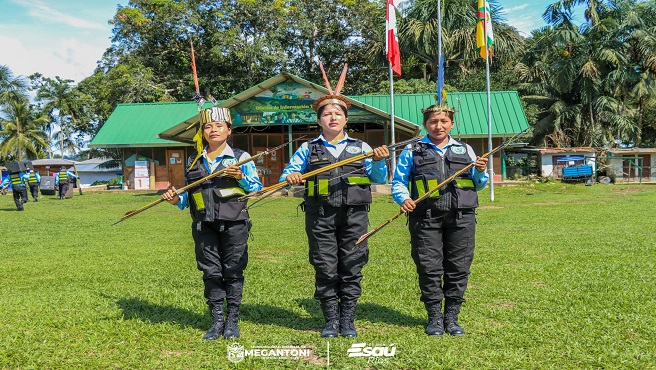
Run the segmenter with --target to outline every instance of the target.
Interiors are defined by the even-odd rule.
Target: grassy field
[[[641,369],[656,368],[656,186],[570,185],[550,183],[527,186],[495,187],[496,202],[490,202],[488,189],[480,193],[476,255],[460,321],[467,333],[464,337],[429,337],[424,334],[425,312],[421,303],[404,218],[400,218],[370,240],[370,262],[364,269],[363,292],[355,322],[360,334],[356,340],[339,338],[325,341],[318,334],[324,323],[318,303],[313,300],[313,271],[308,262],[303,214],[295,208],[300,200],[281,198],[252,210],[253,226],[240,326],[243,337],[237,341],[248,350],[260,346],[298,346],[311,349],[312,355],[301,359],[270,359],[248,356],[238,365],[228,361],[226,340],[202,341],[202,336],[211,322],[202,296],[201,273],[196,270],[189,214],[165,203],[112,227],[125,212],[156,200],[158,195],[127,192],[92,193],[62,201],[46,196],[38,203],[27,203],[25,212],[16,212],[11,195],[0,196],[0,219],[3,231],[0,249],[0,368],[107,369],[165,368],[178,369],[303,369],[329,366],[336,369],[549,369]],[[393,357],[350,358],[346,353],[353,343],[396,348]],[[399,210],[388,197],[376,197],[370,216],[372,228]]]

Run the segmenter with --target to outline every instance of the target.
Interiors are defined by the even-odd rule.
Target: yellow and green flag
[[[494,41],[490,11],[490,6],[487,0],[478,0],[477,22],[476,31],[476,42],[479,54],[483,59],[491,58],[492,54],[492,48]]]

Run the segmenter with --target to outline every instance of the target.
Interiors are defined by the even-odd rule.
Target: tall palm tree
[[[2,129],[0,132],[0,156],[5,159],[12,158],[19,160],[23,160],[23,151],[30,158],[36,158],[41,151],[48,147],[47,137],[43,129],[48,120],[47,116],[37,114],[38,111],[25,100],[17,100],[6,104],[0,122]]]
[[[477,0],[442,0],[442,53],[449,64],[454,64],[464,71],[470,70],[479,59],[476,46],[475,31],[477,20]],[[439,57],[437,48],[438,42],[437,0],[414,0],[409,8],[404,18],[400,20],[399,37],[403,52],[408,52],[430,66],[432,71],[436,74]],[[518,55],[522,54],[523,40],[516,29],[505,23],[501,12],[502,8],[498,4],[496,0],[490,2],[495,41],[494,52],[494,64],[503,65],[516,59]]]
[[[49,112],[51,119],[48,129],[52,132],[53,126],[56,122],[60,127],[60,131],[65,131],[64,125],[69,119],[75,129],[78,127],[78,112],[81,108],[80,92],[75,89],[73,84],[74,80],[64,79],[58,76],[53,79],[45,77],[38,73],[29,76],[35,86],[36,93],[36,100],[43,104],[43,109]],[[60,135],[60,149],[63,157],[66,150],[64,142],[64,135]]]
[[[27,84],[22,76],[15,77],[7,65],[0,65],[0,105],[13,101],[21,99],[27,99],[26,95],[27,89]]]

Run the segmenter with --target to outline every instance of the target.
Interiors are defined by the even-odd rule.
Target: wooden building
[[[154,177],[150,187],[157,189],[166,188],[169,183],[179,187],[184,184],[184,164],[193,150],[192,143],[195,128],[190,129],[199,119],[197,102],[123,104],[118,106],[88,146],[98,148],[121,148],[125,181],[132,188],[134,184],[135,161],[140,164],[147,162],[149,175]],[[218,104],[222,107],[230,108],[233,121],[233,130],[229,144],[254,154],[305,135],[308,139],[318,136],[317,116],[310,106],[315,99],[328,93],[325,88],[295,76],[284,73],[260,83]],[[434,104],[435,94],[396,94],[395,99],[395,140],[391,140],[390,97],[386,95],[347,96],[352,102],[346,129],[349,135],[364,140],[373,147],[394,141],[400,141],[417,135],[422,129],[421,108]],[[482,92],[449,94],[450,105],[457,110],[452,136],[459,137],[472,146],[477,153],[488,152],[486,94]],[[493,146],[500,144],[503,140],[527,128],[527,123],[517,92],[492,92]],[[285,165],[304,138],[283,150],[257,160],[256,165],[265,186],[276,183]],[[494,156],[495,180],[500,182],[502,170],[500,158]]]

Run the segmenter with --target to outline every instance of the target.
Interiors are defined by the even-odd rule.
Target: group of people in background
[[[372,202],[370,183],[384,183],[388,177],[386,159],[390,155],[387,146],[372,148],[361,140],[350,137],[346,131],[350,101],[329,88],[331,94],[318,98],[313,105],[321,131],[318,137],[303,144],[295,151],[279,180],[291,186],[304,185],[305,191],[303,204],[309,261],[315,271],[315,297],[319,302],[325,321],[321,337],[356,337],[355,318],[357,302],[361,295],[362,269],[369,259],[368,243],[354,244],[367,231],[369,209]],[[433,336],[465,334],[458,321],[473,258],[476,220],[474,211],[478,204],[476,191],[485,187],[488,179],[486,158],[477,157],[470,146],[451,137],[454,110],[436,105],[423,110],[423,125],[428,134],[415,144],[408,145],[401,154],[392,181],[392,197],[408,215],[412,255],[416,268],[421,296],[429,318],[424,333]],[[248,238],[252,225],[242,196],[263,189],[255,168],[248,153],[227,145],[233,127],[229,109],[214,107],[200,111],[200,120],[195,138],[196,152],[187,161],[186,182],[190,183],[222,169],[225,175],[216,177],[181,195],[172,186],[161,198],[183,209],[190,208],[197,266],[203,273],[204,293],[213,322],[203,339],[239,338],[239,311],[244,285],[244,271],[248,262]],[[472,162],[474,166],[423,202],[413,201]],[[374,153],[367,158],[309,177],[304,174],[364,153]]]
[[[8,177],[0,184],[0,189],[7,189],[11,184],[14,201],[18,211],[23,211],[25,203],[29,202],[29,196],[30,194],[34,202],[38,202],[39,198],[39,192],[42,178],[41,175],[32,168],[22,171],[12,171]],[[69,182],[79,178],[77,175],[67,170],[65,166],[61,166],[60,171],[55,174],[55,185],[59,185],[58,198],[61,200],[65,198],[69,187]]]

